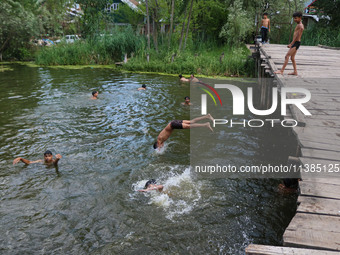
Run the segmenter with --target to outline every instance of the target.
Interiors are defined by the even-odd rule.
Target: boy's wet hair
[[[181,73],[179,76],[179,78],[182,78],[183,77]]]
[[[154,179],[150,179],[150,180],[146,182],[145,187],[146,190],[151,184],[156,184],[156,180]]]
[[[156,149],[158,148],[158,144],[157,141],[153,144],[153,148]]]
[[[293,15],[294,18],[297,17],[301,18],[302,16],[302,12],[295,12]]]
[[[189,96],[185,96],[184,98],[185,100],[188,99],[190,100],[190,97]]]
[[[50,150],[46,150],[44,153],[44,156],[48,155],[52,155],[52,152]]]
[[[268,13],[264,12],[266,13],[263,13],[263,16],[268,16]]]
[[[99,91],[92,91],[92,96],[94,96],[94,94],[95,94]]]
[[[144,84],[141,86],[144,88],[146,88],[146,85]]]

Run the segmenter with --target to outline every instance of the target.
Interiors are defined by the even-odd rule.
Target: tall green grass
[[[315,46],[319,44],[334,47],[340,47],[340,26],[336,27],[327,26],[317,24],[304,30],[301,41],[302,41],[302,45]],[[290,37],[289,26],[286,26],[286,29],[282,29],[279,31],[274,31],[272,37],[271,43],[288,44],[291,42],[294,31],[295,25],[292,29],[292,33]],[[280,35],[277,34],[280,33]]]
[[[320,27],[314,26],[310,29],[305,30],[302,38],[304,46],[305,45],[314,46],[319,44],[324,45],[335,47],[340,47],[340,26],[338,27]]]
[[[136,71],[155,72],[175,74],[191,74],[191,73],[210,76],[252,76],[254,68],[253,61],[247,57],[250,55],[249,50],[245,47],[237,47],[231,48],[226,46],[219,47],[209,48],[200,47],[200,50],[189,49],[179,53],[175,57],[172,63],[172,55],[175,53],[162,48],[158,53],[154,51],[150,51],[150,59],[149,64],[146,60],[146,54],[141,54],[132,59],[130,59],[128,63],[123,66],[124,69],[131,71]],[[221,53],[224,52],[224,59],[220,60]]]
[[[138,52],[145,47],[145,38],[141,36],[136,36],[131,27],[123,29],[116,28],[109,34],[96,35],[83,40],[79,40],[72,43],[61,43],[55,46],[42,48],[36,55],[35,62],[40,65],[80,65],[103,64],[103,65],[112,64],[123,59],[125,53],[129,55],[133,52]]]
[[[146,37],[136,34],[130,27],[123,29],[116,29],[110,33],[102,35],[98,35],[70,44],[62,43],[55,46],[42,48],[38,53],[35,60],[37,64],[46,66],[55,65],[84,65],[99,64],[106,65],[115,63],[123,60],[125,52],[130,57],[129,62],[119,67],[121,70],[151,72],[156,72],[174,74],[189,74],[193,73],[202,75],[213,76],[249,76],[253,75],[254,66],[252,60],[248,58],[250,54],[249,50],[244,46],[233,47],[220,45],[212,41],[199,41],[195,42],[190,38],[188,42],[186,50],[178,52],[178,41],[173,43],[172,47],[168,47],[167,40],[163,40],[160,36],[158,52],[155,52],[153,44],[149,53],[150,61],[147,63]],[[219,59],[223,51],[224,55],[223,60]],[[172,55],[176,52],[176,56],[172,62]]]

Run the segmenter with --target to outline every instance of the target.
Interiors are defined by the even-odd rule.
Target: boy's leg
[[[268,29],[264,29],[264,36],[265,40],[264,38],[266,44],[268,40]]]
[[[266,29],[262,28],[261,29],[261,39],[263,44],[265,41],[265,31],[264,30]]]
[[[203,123],[193,123],[195,124],[189,123],[184,123],[183,121],[182,127],[183,125],[183,129],[197,128],[201,127],[205,127],[209,128],[212,132],[213,130],[209,122]]]
[[[212,120],[213,122],[213,117],[209,114],[207,114],[207,115],[195,118],[189,121],[191,122],[188,123],[192,124],[197,122],[201,120],[208,119]]]
[[[296,63],[295,58],[297,51],[296,49],[295,51],[291,57],[292,65],[293,63],[294,72],[288,74],[291,75],[298,75],[297,71],[297,67]]]
[[[285,61],[281,69],[282,70],[279,70],[273,73],[278,74],[282,74],[283,76],[283,73],[288,63],[290,57],[294,54],[296,54],[296,48],[294,47],[295,48],[290,48],[285,57]]]

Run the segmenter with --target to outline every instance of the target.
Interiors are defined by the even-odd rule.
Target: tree
[[[179,51],[181,51],[183,40],[185,27],[185,23],[187,14],[187,7],[185,3],[183,4],[185,4],[184,7],[185,11],[184,12],[183,25],[182,23],[181,35],[179,45]]]
[[[84,14],[81,20],[82,28],[82,33],[84,37],[94,35],[105,28],[106,22],[109,17],[109,14],[105,12],[105,9],[107,5],[107,0],[76,0],[76,2],[80,4]]]
[[[317,0],[314,5],[317,7],[318,7],[318,15],[320,16],[324,16],[326,15],[330,17],[329,25],[330,25],[333,27],[339,27],[340,25],[340,17],[339,13],[340,5],[340,1],[338,0]]]
[[[148,48],[148,52],[150,52],[150,22],[149,13],[149,9],[148,0],[145,0],[146,8],[147,24],[147,32]]]
[[[168,47],[170,47],[172,34],[173,32],[173,28],[174,14],[175,0],[172,0],[171,8],[170,23],[170,29],[169,38]]]
[[[187,27],[185,39],[183,48],[185,51],[186,45],[186,44],[189,32],[190,23],[191,17],[193,6],[193,0],[191,0],[191,4],[190,8],[189,13],[187,24]]]
[[[245,38],[252,28],[251,21],[246,11],[242,9],[242,4],[243,4],[242,0],[236,0],[233,5],[229,7],[229,11],[228,20],[227,22],[222,28],[219,36],[229,44],[232,45],[236,44],[236,45],[241,43]]]
[[[22,47],[27,45],[31,37],[37,34],[37,20],[35,16],[32,11],[25,9],[23,5],[16,1],[10,0],[2,0],[0,3],[0,61],[2,61],[3,53],[10,47],[12,51],[16,51]]]

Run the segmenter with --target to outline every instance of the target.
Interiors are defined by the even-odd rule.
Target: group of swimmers
[[[156,141],[153,145],[154,150],[158,150],[164,146],[164,143],[170,136],[175,129],[188,129],[192,128],[205,127],[213,131],[209,121],[213,121],[213,117],[209,114],[204,116],[196,118],[192,120],[173,120],[167,124],[167,125],[159,134]],[[27,165],[37,163],[43,163],[49,166],[57,166],[59,161],[63,157],[59,154],[57,154],[53,157],[52,151],[48,150],[43,153],[44,158],[42,159],[33,161],[18,157],[14,159],[13,164],[14,165],[20,162],[22,162]],[[157,185],[155,179],[151,179],[145,184],[145,188],[142,190],[138,190],[141,192],[145,192],[153,190],[163,191],[163,185]],[[187,79],[179,74],[180,82],[192,82],[196,83],[200,81],[192,74],[189,79]],[[191,104],[189,96],[185,96],[184,101],[182,105],[190,106]],[[93,90],[91,99],[98,100],[99,91]],[[137,90],[146,90],[146,85],[144,84]],[[196,123],[202,120],[208,120],[208,122],[202,123]]]

